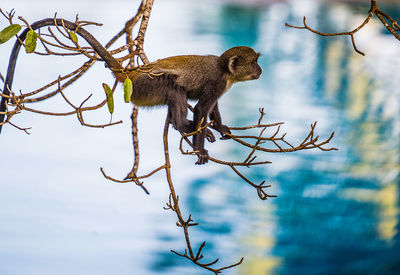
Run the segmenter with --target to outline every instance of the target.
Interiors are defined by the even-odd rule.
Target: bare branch
[[[89,124],[84,119],[84,113],[102,108],[107,102],[107,98],[96,104],[89,105],[92,94],[87,95],[78,105],[72,101],[64,90],[78,79],[97,61],[106,61],[108,68],[117,75],[137,71],[147,74],[151,78],[158,77],[164,73],[153,73],[154,63],[149,62],[143,48],[144,39],[154,0],[143,0],[135,16],[128,20],[122,30],[105,47],[95,47],[100,43],[83,27],[91,25],[101,26],[97,23],[88,21],[82,21],[76,16],[75,23],[57,17],[41,20],[31,24],[22,17],[18,17],[28,28],[18,37],[11,56],[6,78],[0,77],[4,83],[4,88],[0,92],[2,99],[0,113],[0,131],[2,125],[8,124],[28,134],[29,128],[18,127],[10,121],[14,115],[27,111],[46,115],[59,116],[76,115],[79,122],[84,126],[102,128],[120,123],[120,121],[104,124]],[[326,147],[333,137],[333,132],[328,139],[319,142],[319,137],[315,134],[316,122],[311,125],[311,129],[301,143],[295,147],[286,140],[286,133],[280,133],[283,122],[266,124],[261,122],[265,118],[264,108],[258,109],[260,117],[254,125],[229,128],[233,131],[248,131],[243,134],[224,134],[224,139],[230,138],[234,143],[238,143],[248,148],[248,152],[241,160],[231,161],[223,160],[210,156],[209,160],[217,164],[229,166],[236,175],[255,189],[260,199],[265,200],[277,195],[266,194],[266,189],[272,185],[266,185],[264,181],[256,183],[239,170],[259,165],[264,165],[272,162],[265,160],[259,160],[259,153],[291,152],[309,149],[318,149],[324,151],[337,150],[336,148]],[[164,209],[173,211],[177,218],[176,225],[183,230],[186,246],[183,254],[172,250],[174,254],[186,258],[198,266],[213,273],[218,274],[225,270],[239,265],[243,262],[243,258],[231,265],[217,268],[218,258],[205,263],[203,254],[206,241],[202,242],[197,249],[192,245],[189,231],[191,227],[199,225],[193,218],[191,214],[185,217],[182,213],[179,199],[172,180],[170,156],[168,141],[169,121],[168,116],[165,121],[163,138],[165,162],[146,174],[139,175],[139,162],[140,158],[137,121],[138,109],[135,105],[131,118],[132,122],[132,134],[134,153],[133,168],[123,180],[109,176],[101,166],[100,170],[105,179],[122,184],[134,183],[149,195],[148,189],[144,185],[144,181],[164,169],[170,192]],[[15,62],[21,47],[25,45],[25,35],[30,30],[37,31],[41,49],[33,52],[40,55],[59,56],[81,55],[89,59],[84,64],[73,71],[64,75],[33,91],[16,94],[11,88],[15,67]],[[203,119],[193,133],[181,133],[179,148],[183,155],[195,155],[200,152],[193,150],[193,145],[189,138],[201,131],[209,131],[214,127],[213,120],[202,127]],[[45,110],[38,110],[25,105],[41,102],[55,96],[60,96],[64,100],[67,111],[50,112]],[[287,25],[295,28],[307,29],[321,35],[350,35],[354,49],[358,51],[355,45],[353,34],[363,27],[377,10],[372,8],[369,15],[362,25],[351,32],[332,34],[323,34],[309,27],[304,17],[304,27],[296,27]],[[378,12],[378,16],[387,23],[388,27],[397,32],[400,28],[398,23],[382,12]],[[117,39],[123,35],[127,36],[125,45],[111,51],[107,50]],[[15,12],[4,13],[0,8],[0,12],[12,25]],[[85,45],[75,38],[75,33],[84,38],[93,47]],[[140,22],[140,27],[135,39],[132,28]],[[111,90],[112,95],[118,86],[116,80]],[[184,142],[192,149],[184,151]],[[115,59],[114,54],[123,56]],[[253,131],[260,131],[254,136]]]
[[[324,33],[314,29],[308,26],[306,22],[306,17],[303,17],[303,26],[296,26],[286,23],[285,22],[285,26],[298,29],[306,29],[316,34],[323,36],[343,36],[347,35],[350,36],[353,47],[356,52],[362,55],[366,55],[358,49],[355,43],[354,35],[368,24],[370,20],[373,16],[375,14],[387,29],[397,40],[400,40],[400,34],[398,33],[400,30],[400,25],[398,24],[398,20],[393,19],[387,14],[380,9],[377,5],[377,0],[371,0],[370,8],[367,16],[361,24],[353,30],[345,32],[329,33]]]

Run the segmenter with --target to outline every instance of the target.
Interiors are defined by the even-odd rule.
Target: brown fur
[[[259,54],[249,47],[242,46],[232,48],[223,53],[220,57],[213,55],[202,56],[198,55],[190,55],[174,56],[158,60],[126,74],[115,72],[115,76],[118,81],[123,82],[127,76],[132,80],[133,84],[132,102],[139,106],[148,106],[167,105],[169,118],[174,127],[181,132],[190,132],[195,131],[203,118],[202,126],[206,124],[208,116],[214,121],[214,126],[223,136],[230,131],[228,127],[222,124],[217,102],[220,97],[236,82],[257,79],[262,71],[257,62]],[[204,146],[204,138],[212,142],[216,140],[210,129],[205,129],[193,137],[194,150],[199,151],[197,164],[205,164],[208,160],[208,153]],[[187,99],[197,100],[198,102],[195,107],[193,121],[187,119]]]

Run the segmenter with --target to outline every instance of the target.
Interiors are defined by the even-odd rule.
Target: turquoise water
[[[259,159],[271,160],[272,164],[242,171],[255,182],[265,181],[273,186],[267,191],[278,196],[261,202],[254,189],[241,180],[227,168],[220,168],[209,164],[203,167],[194,166],[194,158],[180,157],[176,146],[177,134],[170,135],[174,179],[184,215],[192,214],[193,219],[201,224],[191,231],[192,243],[196,247],[206,240],[205,261],[220,258],[220,265],[229,265],[245,256],[244,264],[223,274],[398,274],[400,267],[399,204],[400,160],[400,44],[375,20],[355,37],[358,48],[366,53],[365,58],[354,52],[348,37],[324,38],[305,31],[286,28],[283,23],[300,24],[304,14],[310,25],[327,32],[347,30],[363,20],[368,6],[344,4],[322,4],[318,1],[277,1],[267,5],[238,6],[227,2],[183,1],[156,1],[146,39],[146,51],[152,60],[165,56],[190,53],[217,54],[232,46],[249,45],[261,52],[260,63],[264,73],[259,80],[235,85],[220,101],[222,117],[228,125],[240,126],[252,124],[258,120],[258,108],[264,106],[266,123],[284,121],[282,132],[287,132],[287,139],[294,144],[300,143],[307,134],[311,123],[318,120],[316,131],[324,140],[335,130],[335,136],[331,143],[338,151],[325,152],[316,150],[282,154],[260,154]],[[124,125],[104,130],[83,129],[74,119],[55,120],[31,115],[22,116],[18,122],[33,127],[31,136],[26,136],[14,129],[4,129],[0,140],[12,141],[12,146],[2,146],[3,179],[0,189],[0,274],[210,274],[171,253],[171,249],[181,252],[185,249],[183,234],[175,225],[175,216],[161,209],[169,197],[163,174],[147,182],[151,196],[146,196],[134,186],[113,185],[103,179],[97,169],[101,166],[114,176],[125,175],[131,165],[129,108],[122,100],[116,103],[116,120],[124,118]],[[104,42],[116,32],[131,14],[131,3],[123,1],[115,8],[107,1],[96,1],[99,11],[93,15],[91,1],[73,6],[54,1],[28,8],[24,1],[5,3],[7,8],[15,7],[22,15],[36,19],[52,16],[54,11],[62,9],[64,18],[73,18],[77,11],[82,19],[104,22],[104,29],[92,31]],[[140,129],[143,173],[162,161],[160,135],[165,115],[164,110],[141,111]],[[230,140],[206,145],[210,152],[223,159],[238,160],[246,151]],[[77,83],[70,91],[97,91],[93,83],[113,81],[101,64],[87,74],[87,82]],[[28,59],[20,58],[15,87],[32,84],[43,76],[36,76]],[[399,5],[381,6],[395,18],[400,18]],[[3,74],[9,49],[0,47]],[[47,76],[54,72],[52,68],[39,72]],[[115,18],[110,16],[110,9],[119,16]],[[27,77],[23,70],[29,70],[32,75]],[[104,118],[106,111],[95,118]]]
[[[357,46],[366,51],[366,58],[354,53],[348,38],[322,38],[300,30],[284,29],[283,22],[301,24],[301,16],[293,5],[276,4],[262,8],[244,7],[226,4],[221,6],[217,13],[219,17],[217,26],[208,26],[206,18],[200,18],[195,30],[203,35],[216,34],[225,48],[243,44],[259,48],[262,53],[260,61],[264,74],[259,83],[240,86],[233,91],[235,97],[229,99],[232,124],[236,125],[255,120],[257,114],[254,106],[263,102],[268,118],[277,121],[284,117],[291,121],[286,131],[307,132],[308,123],[319,120],[317,131],[323,137],[328,137],[331,130],[337,132],[332,144],[340,151],[324,152],[303,152],[273,156],[273,165],[248,172],[257,183],[265,179],[273,185],[272,191],[279,196],[259,203],[255,192],[228,171],[224,171],[191,182],[184,197],[190,212],[201,224],[197,230],[208,243],[207,255],[221,255],[233,261],[244,254],[246,262],[231,274],[397,274],[400,270],[399,216],[399,104],[400,100],[398,72],[400,57],[398,44],[390,55],[385,57],[386,47],[380,42],[398,43],[375,22],[371,23],[374,34],[367,38],[361,37]],[[336,5],[323,4],[309,11],[308,22],[326,33],[341,30],[350,22],[354,25],[357,20],[348,18],[354,13],[359,22],[363,11],[368,10],[366,6]],[[178,266],[185,264],[169,254],[159,253],[153,268],[161,273],[172,270],[171,261]],[[400,17],[399,7],[389,6],[392,17]],[[231,155],[238,157],[242,151],[231,147]],[[218,194],[209,199],[207,194]]]

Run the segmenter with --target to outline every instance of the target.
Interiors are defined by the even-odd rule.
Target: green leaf
[[[14,24],[7,27],[0,32],[0,44],[4,43],[10,39],[14,36],[20,31],[22,27],[18,24]]]
[[[108,109],[111,115],[113,114],[114,110],[114,103],[113,94],[111,89],[107,84],[103,83],[102,85],[107,97],[107,101]]]
[[[37,43],[37,34],[35,31],[31,30],[29,30],[26,36],[25,43],[25,49],[26,53],[31,53],[35,51]]]
[[[74,43],[78,43],[78,38],[76,34],[74,33],[76,32],[71,31],[70,30],[69,35],[71,39]]]
[[[124,82],[124,100],[127,104],[128,103],[131,101],[131,97],[133,92],[133,85],[131,80],[127,77]]]

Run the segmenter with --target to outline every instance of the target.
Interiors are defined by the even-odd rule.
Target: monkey
[[[213,122],[214,127],[225,139],[230,132],[229,127],[223,124],[218,106],[218,99],[236,82],[258,79],[263,71],[257,62],[260,54],[256,52],[251,48],[246,46],[238,46],[225,51],[221,56],[211,55],[185,55],[168,57],[151,63],[151,70],[146,72],[135,70],[125,75],[121,73],[114,73],[118,81],[122,82],[128,76],[132,80],[133,90],[131,101],[138,106],[144,106],[167,105],[169,119],[174,128],[181,132],[189,133],[196,130],[197,126],[206,126],[208,116]],[[205,128],[200,133],[196,133],[193,138],[193,149],[198,152],[198,160],[195,164],[203,164],[208,162],[208,152],[204,147],[204,140],[216,141],[210,129]],[[187,119],[187,100],[197,100],[194,110],[193,122]],[[152,77],[149,73],[159,76]]]
[[[258,63],[259,53],[246,46],[239,46],[226,50],[221,56],[211,55],[183,55],[164,58],[151,63],[148,70],[125,70],[119,62],[86,30],[67,20],[49,18],[33,23],[30,28],[35,29],[45,26],[57,24],[62,24],[69,29],[74,30],[87,41],[112,71],[118,82],[124,82],[128,76],[133,84],[133,92],[131,98],[132,103],[138,106],[150,106],[164,105],[168,106],[168,119],[175,129],[181,132],[188,133],[195,131],[199,127],[205,127],[208,117],[213,121],[213,126],[224,138],[228,138],[227,134],[231,133],[228,126],[223,124],[219,110],[218,103],[219,98],[235,83],[245,81],[258,79],[263,71]],[[193,136],[193,150],[197,152],[198,159],[196,164],[206,164],[209,158],[208,152],[204,147],[205,139],[211,142],[215,142],[215,137],[209,129],[205,128]],[[8,93],[7,84],[10,90],[11,87],[16,59],[21,43],[17,40],[14,46],[10,61],[5,84],[4,93]],[[194,110],[193,121],[187,119],[188,100],[197,100]],[[26,29],[19,37],[23,41],[29,29]],[[1,104],[0,112],[4,110],[4,97]]]

